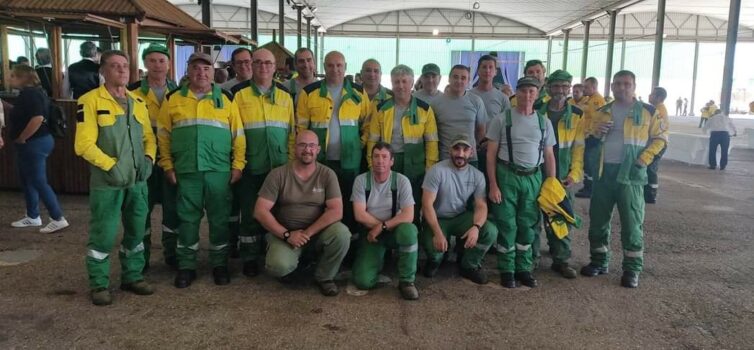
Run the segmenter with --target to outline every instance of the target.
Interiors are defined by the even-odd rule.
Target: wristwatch
[[[387,231],[388,229],[388,228],[385,222],[382,222],[382,231]]]
[[[283,240],[287,242],[290,237],[290,235],[291,235],[289,230],[286,230],[283,234]]]
[[[481,230],[481,226],[475,223],[472,225],[472,226],[477,228],[480,232]]]

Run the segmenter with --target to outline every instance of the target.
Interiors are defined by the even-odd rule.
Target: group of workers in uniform
[[[488,250],[496,251],[501,284],[508,288],[539,285],[533,273],[539,258],[539,233],[543,217],[537,201],[543,182],[569,188],[581,182],[585,172],[591,175],[590,262],[580,274],[590,276],[608,273],[610,225],[614,205],[618,207],[624,253],[622,286],[636,288],[642,268],[644,199],[647,169],[667,143],[666,124],[661,121],[654,107],[635,100],[635,76],[627,70],[616,73],[611,87],[616,100],[605,105],[594,81],[584,81],[581,101],[569,97],[573,76],[561,69],[547,76],[542,61],[529,61],[511,99],[492,85],[498,62],[488,54],[479,59],[479,85],[469,91],[470,67],[454,65],[448,74],[450,83],[445,93],[439,91],[440,67],[433,63],[424,66],[419,77],[421,89],[414,92],[415,72],[403,64],[390,70],[391,90],[380,85],[381,67],[377,60],[366,60],[361,69],[364,86],[345,79],[346,60],[342,52],[332,51],[324,57],[324,79],[316,80],[313,52],[303,47],[294,54],[299,76],[283,83],[273,79],[277,62],[270,50],[238,48],[232,55],[231,64],[239,74],[229,90],[215,84],[213,62],[209,55],[197,52],[189,56],[186,83],[179,85],[167,78],[172,59],[165,45],[151,44],[141,55],[147,70],[146,78],[129,86],[129,57],[119,50],[102,53],[100,68],[105,84],[78,99],[75,151],[91,165],[90,201],[91,220],[86,262],[93,304],[106,305],[113,301],[109,288],[109,259],[121,221],[124,232],[119,251],[122,289],[143,296],[155,291],[144,279],[150,256],[151,235],[150,214],[155,203],[163,204],[162,239],[164,262],[176,270],[174,286],[188,288],[197,277],[200,220],[206,211],[209,225],[209,263],[215,285],[229,284],[228,258],[237,248],[245,276],[254,277],[263,270],[286,283],[311,260],[317,265],[313,275],[322,295],[333,296],[340,292],[334,279],[345,259],[352,257],[352,281],[361,290],[376,287],[388,250],[397,251],[400,295],[409,301],[420,297],[415,282],[420,244],[428,256],[422,271],[426,277],[434,277],[451,248],[459,252],[460,275],[480,285],[489,282],[481,264]],[[545,224],[546,235],[553,258],[552,269],[568,279],[578,275],[570,265],[570,236],[555,235]]]

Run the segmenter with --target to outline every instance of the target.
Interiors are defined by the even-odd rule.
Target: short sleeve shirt
[[[484,103],[480,97],[467,91],[463,96],[459,97],[450,96],[446,94],[439,96],[431,103],[431,107],[435,114],[439,138],[439,146],[441,159],[445,159],[449,157],[448,151],[452,138],[459,134],[465,134],[469,136],[473,145],[476,145],[479,141],[475,139],[476,127],[479,125],[486,125],[488,120]],[[477,155],[475,151],[470,160],[477,160]]]
[[[352,202],[365,203],[367,212],[376,218],[381,221],[386,221],[392,218],[392,199],[391,178],[380,184],[376,182],[371,172],[358,175],[354,182],[351,200]],[[396,184],[399,213],[401,208],[406,208],[415,204],[410,183],[407,177],[399,173],[394,172],[391,176],[397,176],[396,180]],[[366,198],[366,180],[368,175],[372,177],[371,182],[371,186],[369,198]]]
[[[448,159],[439,162],[429,169],[425,176],[422,188],[426,191],[436,193],[436,198],[434,204],[434,208],[437,214],[438,218],[451,218],[461,214],[466,211],[468,201],[472,196],[476,199],[481,198],[485,198],[485,181],[484,176],[479,170],[469,164],[463,169],[456,168]]]
[[[266,178],[259,192],[259,197],[275,202],[272,212],[279,223],[289,230],[304,229],[309,226],[321,216],[325,209],[327,200],[342,197],[337,177],[333,170],[317,162],[316,169],[309,179],[304,181],[295,174],[292,162],[272,170]]]
[[[481,98],[484,104],[486,110],[488,121],[497,118],[501,115],[502,111],[511,107],[510,100],[499,90],[494,88],[488,91],[481,91],[477,87],[469,91]]]
[[[538,149],[543,136],[539,124],[539,117],[536,112],[526,116],[522,115],[515,109],[511,109],[511,137],[513,152],[513,163],[523,168],[533,168],[541,165],[544,160],[542,151]],[[504,112],[501,118],[494,119],[491,123],[487,131],[487,138],[499,143],[498,154],[498,158],[505,161],[509,161],[505,122],[506,116],[506,112]],[[554,146],[556,143],[552,124],[549,119],[544,118],[545,129],[544,138],[544,146]]]

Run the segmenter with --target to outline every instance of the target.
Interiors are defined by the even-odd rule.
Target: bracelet
[[[481,226],[475,223],[471,226],[476,227],[481,233],[481,228],[482,228]]]

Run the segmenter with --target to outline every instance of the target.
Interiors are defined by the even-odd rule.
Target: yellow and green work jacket
[[[208,171],[228,172],[232,169],[243,170],[245,165],[246,142],[240,117],[236,106],[232,104],[232,95],[213,83],[211,91],[200,99],[185,85],[167,94],[161,108],[158,120],[158,140],[161,157],[158,164],[165,170],[175,170],[177,174]]]
[[[352,170],[360,167],[362,151],[366,143],[366,126],[370,103],[368,97],[361,86],[344,79],[341,94],[341,101],[339,112],[341,147],[340,164],[342,169]],[[329,127],[333,109],[333,102],[327,88],[326,81],[322,80],[311,84],[304,88],[298,98],[297,107],[298,123],[297,130],[311,130],[317,134],[322,150],[319,154],[318,161],[324,162],[326,158],[326,150],[329,143]]]
[[[135,182],[144,181],[149,175],[142,171],[147,162],[146,155],[155,160],[156,148],[155,137],[150,126],[147,108],[144,101],[130,92],[126,92],[127,110],[124,110],[103,85],[79,97],[78,103],[77,120],[74,149],[76,154],[85,159],[91,166],[90,186],[94,188],[99,187],[109,187],[124,188],[132,186]]]
[[[666,126],[661,121],[654,107],[635,100],[631,114],[624,120],[624,145],[623,149],[624,155],[617,178],[617,182],[622,184],[643,185],[647,184],[647,177],[646,166],[641,167],[634,164],[640,158],[645,165],[651,164],[657,154],[668,144],[668,132]],[[612,109],[613,101],[596,111],[593,122],[594,126],[612,120]],[[599,146],[600,152],[600,158],[599,177],[602,173],[604,156],[604,146],[602,141]]]
[[[157,96],[149,86],[146,78],[129,85],[127,89],[137,96],[144,100],[146,103],[152,128],[156,128],[157,124],[157,118],[158,118],[161,105],[161,101],[158,100]],[[166,89],[165,96],[168,92],[177,88],[177,84],[169,78],[166,83]]]
[[[580,182],[583,177],[584,147],[585,146],[583,111],[576,106],[571,104],[566,101],[565,112],[559,120],[557,125],[553,125],[557,133],[556,170],[556,175],[559,180],[563,180],[569,177],[576,182]],[[541,103],[534,106],[540,114],[549,118],[548,113],[547,103]]]
[[[438,145],[439,141],[435,116],[429,104],[412,96],[409,105],[401,119],[401,129],[403,133],[404,146],[403,151],[404,155],[403,162],[404,175],[410,178],[415,178],[425,173],[425,171],[439,161]],[[390,143],[392,139],[395,106],[392,98],[372,107],[372,120],[369,125],[369,134],[366,154],[371,155],[371,150],[378,141]],[[371,157],[367,156],[368,163],[371,169]]]
[[[233,104],[239,112],[242,121],[246,139],[246,171],[254,175],[266,174],[273,168],[283,165],[293,158],[295,136],[294,107],[292,98],[288,90],[281,83],[273,83],[269,91],[264,95],[253,82],[250,80],[233,87]]]
[[[579,105],[582,109],[584,113],[584,131],[587,135],[593,135],[594,131],[594,124],[593,122],[594,116],[597,112],[598,109],[602,108],[606,104],[605,100],[603,96],[596,91],[593,95],[589,96],[584,96],[581,103]]]

